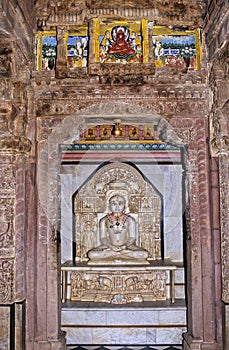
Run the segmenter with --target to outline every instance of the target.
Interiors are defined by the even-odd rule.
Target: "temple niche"
[[[75,170],[73,165],[63,165],[63,169],[67,169],[73,174],[62,174],[62,234],[66,232],[62,245],[62,301],[81,302],[101,302],[111,304],[141,303],[149,301],[168,300],[173,304],[176,298],[175,287],[175,271],[182,266],[183,257],[182,218],[182,164],[169,165],[163,164],[137,164],[115,160],[97,165],[95,158],[92,166],[85,157],[80,166]],[[71,208],[66,209],[65,205],[68,197],[72,195],[72,203],[73,221],[70,235],[65,223]],[[112,143],[110,149],[117,147],[123,147],[128,148],[128,144],[118,144]],[[159,144],[165,148],[166,144],[158,140],[151,142],[155,146]],[[89,138],[94,135],[92,128],[89,136],[88,129],[84,135]],[[68,158],[65,146],[65,152],[63,158]],[[172,207],[174,199],[179,201]],[[151,155],[148,151],[145,161]],[[131,136],[133,127],[129,127]],[[95,147],[90,142],[90,148]]]
[[[83,344],[87,341],[96,344],[101,341],[105,343],[111,343],[120,338],[120,320],[127,320],[134,315],[135,329],[130,329],[129,342],[136,342],[136,328],[138,332],[138,342],[145,344],[153,341],[160,345],[163,341],[163,332],[169,332],[175,343],[179,343],[186,324],[185,311],[183,248],[182,200],[183,166],[181,148],[159,139],[159,133],[161,138],[176,140],[175,134],[167,129],[162,120],[159,124],[157,119],[146,125],[129,125],[116,118],[113,124],[89,125],[80,132],[80,140],[69,145],[65,144],[61,145],[62,161],[60,177],[61,197],[62,301],[62,329],[67,332],[67,343],[79,342]],[[142,328],[142,320],[147,317],[145,307],[150,307],[152,318],[158,318],[158,323],[155,327],[156,341],[147,336],[152,320],[148,320]],[[158,317],[163,314],[172,323],[179,314],[179,322],[169,329]],[[90,325],[85,332],[90,332],[86,338],[83,334],[85,307]],[[107,331],[102,336],[98,324],[105,316]],[[120,317],[116,325],[114,317],[118,306]],[[99,313],[94,313],[95,307]],[[158,307],[160,302],[161,312]]]
[[[91,177],[73,196],[74,221],[73,234],[73,263],[68,261],[64,263],[62,268],[63,280],[63,300],[101,302],[115,304],[172,299],[173,303],[175,299],[174,290],[174,271],[178,268],[168,257],[164,260],[163,215],[163,201],[162,194],[132,165],[120,162],[114,162],[105,165],[95,171]]]

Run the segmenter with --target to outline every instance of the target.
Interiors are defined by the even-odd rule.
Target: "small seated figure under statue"
[[[97,265],[134,264],[149,264],[147,259],[149,254],[146,250],[136,245],[136,224],[135,220],[132,216],[125,213],[125,207],[126,205],[125,198],[118,194],[111,197],[109,201],[109,206],[111,213],[107,214],[100,220],[99,225],[100,244],[99,246],[88,251],[89,265]]]

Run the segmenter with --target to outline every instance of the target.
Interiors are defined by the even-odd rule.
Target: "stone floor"
[[[116,345],[73,345],[68,345],[66,350],[181,350],[183,346],[179,345],[150,345],[146,345],[148,346],[142,345]]]

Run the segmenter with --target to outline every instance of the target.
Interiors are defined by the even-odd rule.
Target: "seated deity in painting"
[[[125,213],[125,198],[117,193],[109,199],[109,206],[110,212],[101,219],[99,223],[99,235],[101,245],[88,251],[89,260],[88,265],[110,264],[148,264],[147,258],[149,254],[145,249],[141,248],[136,245],[136,224],[135,220],[132,216]]]
[[[123,25],[112,27],[111,34],[109,30],[106,30],[105,34],[100,44],[100,62],[121,62],[123,63],[128,62],[142,62],[142,53],[141,40],[139,36],[136,36],[136,32],[135,34],[134,30],[130,36],[130,31],[128,27]]]

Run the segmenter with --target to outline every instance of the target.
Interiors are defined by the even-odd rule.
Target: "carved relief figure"
[[[100,220],[99,225],[100,245],[88,252],[89,264],[120,264],[125,263],[134,264],[138,263],[143,264],[148,264],[147,257],[148,259],[148,252],[136,245],[136,225],[135,220],[132,216],[125,213],[125,198],[122,196],[117,194],[110,198],[109,203],[110,213],[106,215]]]

